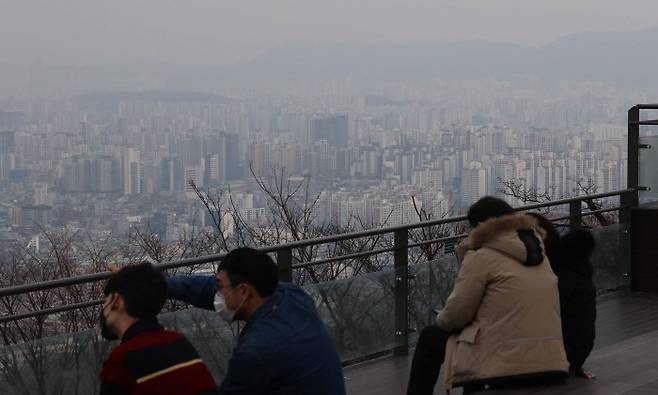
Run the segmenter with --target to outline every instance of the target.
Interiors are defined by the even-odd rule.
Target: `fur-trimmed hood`
[[[540,233],[534,218],[516,213],[484,221],[471,231],[468,238],[471,249],[464,256],[452,291],[436,320],[437,325],[446,331],[453,333],[448,340],[443,365],[444,388],[448,389],[459,383],[544,372],[567,372],[569,366],[565,355],[560,314],[560,303],[558,289],[558,280],[544,256]]]
[[[490,219],[480,224],[470,232],[469,237],[471,247],[476,250],[483,247],[490,248],[505,254],[513,258],[526,266],[535,266],[540,264],[544,259],[544,252],[541,240],[544,236],[544,232],[538,225],[536,219],[528,215],[516,213]]]

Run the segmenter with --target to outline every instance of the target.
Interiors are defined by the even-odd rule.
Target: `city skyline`
[[[298,194],[290,201],[302,205],[305,198],[312,202],[312,226],[321,227],[330,224],[342,229],[397,225],[421,220],[418,210],[433,218],[458,214],[483,195],[497,195],[518,206],[527,202],[504,193],[507,180],[538,195],[540,199],[565,197],[593,190],[600,192],[623,189],[626,175],[625,116],[628,101],[640,97],[640,92],[617,89],[604,84],[574,83],[564,85],[556,94],[538,91],[528,96],[528,86],[501,81],[454,83],[383,84],[371,89],[358,88],[346,82],[326,85],[326,93],[307,93],[305,97],[270,95],[233,98],[173,91],[90,95],[75,98],[10,100],[0,101],[15,110],[0,113],[0,188],[6,196],[0,209],[0,230],[6,239],[33,239],[48,229],[83,230],[98,237],[111,234],[120,238],[136,228],[151,232],[169,243],[191,232],[218,227],[196,192],[220,195],[222,230],[229,238],[236,234],[236,214],[243,225],[266,228],[274,218],[270,210],[271,199],[261,185],[307,185],[309,195]]]

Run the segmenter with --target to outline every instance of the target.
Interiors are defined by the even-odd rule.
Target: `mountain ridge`
[[[358,82],[424,81],[432,79],[451,80],[469,80],[496,79],[514,81],[530,78],[549,83],[557,81],[601,81],[612,86],[658,88],[658,81],[652,73],[658,68],[658,54],[651,50],[658,46],[658,26],[650,29],[618,32],[590,32],[567,35],[541,46],[534,47],[486,40],[472,40],[457,42],[416,45],[392,44],[345,44],[333,42],[302,41],[275,48],[248,61],[222,66],[203,65],[167,64],[145,61],[78,67],[57,66],[34,68],[13,68],[0,63],[0,77],[4,77],[4,89],[10,93],[39,90],[77,94],[102,91],[124,92],[129,91],[164,90],[215,92],[246,88],[286,87],[301,82],[322,82],[334,80],[351,80]]]

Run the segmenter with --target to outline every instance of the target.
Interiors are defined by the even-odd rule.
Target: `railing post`
[[[619,217],[619,224],[625,225],[625,229],[627,229],[630,233],[631,227],[631,217],[632,219],[631,210],[636,207],[637,207],[639,203],[638,190],[632,190],[634,191],[625,192],[620,194],[620,207],[624,207],[620,210]]]
[[[620,265],[622,269],[621,276],[630,276],[630,283],[631,289],[635,289],[633,270],[631,243],[632,219],[632,209],[638,206],[638,190],[632,190],[634,191],[622,193],[620,196],[620,206],[621,207],[619,214],[619,236],[620,254],[619,259],[621,260]]]
[[[409,336],[408,309],[408,298],[409,294],[408,285],[408,229],[403,229],[394,231],[394,258],[395,280],[394,297],[395,295],[395,344],[394,355],[408,355]]]
[[[570,215],[569,221],[570,229],[576,229],[582,227],[582,201],[576,201],[570,202],[569,207],[569,217]]]
[[[281,281],[292,282],[292,249],[289,248],[276,251],[277,260],[277,264],[279,268],[279,276]]]
[[[627,188],[631,188],[636,189],[639,185],[639,135],[640,127],[639,123],[640,119],[640,111],[638,106],[634,106],[628,110],[628,139],[627,156],[628,160],[627,167]]]
[[[639,184],[639,157],[640,107],[634,106],[628,110],[628,139],[627,156],[628,160],[627,167],[627,188],[635,190],[620,196],[620,206],[630,206],[631,208],[621,210],[619,215],[620,227],[621,259],[627,259],[628,269],[630,277],[631,290],[637,289],[636,284],[637,276],[633,274],[635,266],[631,243],[632,231],[632,225],[631,220],[632,216],[631,209],[639,205],[639,194],[638,190]]]

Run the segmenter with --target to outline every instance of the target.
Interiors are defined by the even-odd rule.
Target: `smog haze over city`
[[[483,1],[378,0],[182,1],[2,1],[0,16],[0,237],[4,249],[24,249],[40,254],[50,250],[60,235],[124,245],[114,255],[115,260],[130,257],[126,245],[142,247],[145,240],[173,247],[164,256],[142,251],[154,260],[222,251],[239,244],[263,245],[345,231],[407,223],[459,214],[482,195],[497,195],[516,205],[576,195],[622,189],[626,183],[626,112],[634,103],[655,101],[658,33],[656,1],[593,0],[537,2],[515,0]]]

